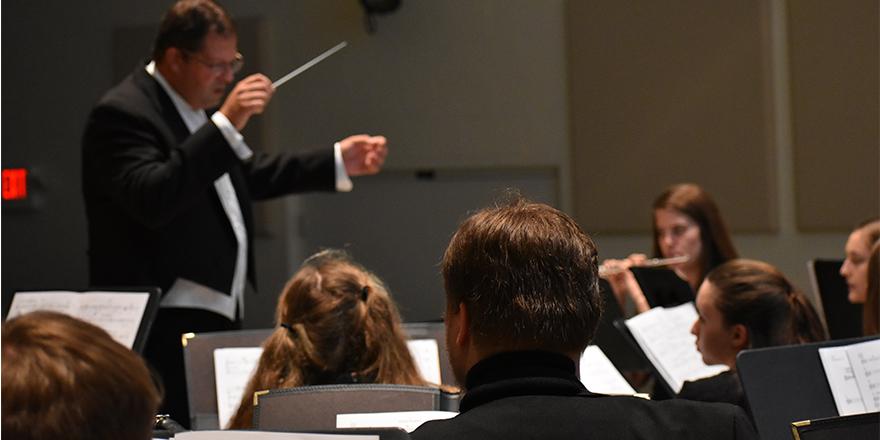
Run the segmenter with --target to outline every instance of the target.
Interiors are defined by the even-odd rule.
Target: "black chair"
[[[826,325],[831,339],[842,339],[862,336],[862,309],[861,305],[850,303],[847,298],[848,294],[848,287],[845,280],[839,273],[843,260],[832,260],[814,259],[807,263],[813,289],[820,299]]]
[[[433,410],[458,411],[458,395],[445,393],[433,387],[379,384],[348,384],[346,385],[330,385],[308,386],[272,390],[255,393],[254,426],[258,430],[297,431],[329,430],[336,428],[336,414],[357,413],[412,411],[429,411]]]
[[[220,429],[217,408],[216,381],[214,363],[214,350],[221,348],[246,347],[259,347],[266,338],[272,333],[273,329],[258,329],[190,334],[184,335],[182,340],[187,393],[191,427],[195,430]]]

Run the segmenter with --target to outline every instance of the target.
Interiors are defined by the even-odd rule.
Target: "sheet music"
[[[597,345],[589,345],[581,356],[579,369],[581,382],[585,385],[588,390],[595,393],[606,394],[631,395],[636,393],[636,392]]]
[[[262,352],[262,347],[237,347],[233,348],[221,348],[213,350],[219,427],[225,427],[237,410],[245,391],[246,386],[257,366]]]
[[[403,429],[408,432],[412,432],[427,421],[447,419],[454,417],[459,414],[457,412],[441,411],[404,411],[400,412],[364,413],[341,414],[336,415],[336,428],[366,428],[389,427],[397,427]]]
[[[880,411],[880,339],[867,342],[853,344],[846,347],[846,353],[850,363],[858,388],[866,412]]]
[[[860,394],[853,370],[846,352],[846,346],[819,348],[818,351],[839,415],[861,414],[865,412],[865,407]]]
[[[14,295],[7,319],[37,310],[48,310],[67,314],[95,325],[107,331],[113,339],[129,348],[133,347],[150,296],[148,292],[92,292],[46,291],[44,292],[19,292]]]
[[[695,346],[696,337],[689,332],[698,315],[693,303],[689,302],[678,306],[669,308],[655,307],[626,321],[627,326],[646,355],[672,389],[678,394],[685,380],[694,380],[715,375],[727,370],[728,366],[720,365],[706,366]]]
[[[210,430],[206,431],[188,431],[175,434],[173,438],[176,440],[380,440],[378,435],[324,434],[294,433],[289,433],[258,431],[227,431]]]
[[[439,351],[438,345],[435,339],[416,339],[407,341],[407,345],[411,354],[422,377],[427,381],[438,385],[442,383],[442,378],[440,370]]]

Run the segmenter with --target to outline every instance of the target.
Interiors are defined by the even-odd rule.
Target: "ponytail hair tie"
[[[364,286],[361,291],[361,297],[362,301],[366,301],[368,296],[369,290],[369,286]]]
[[[281,323],[280,326],[288,330],[289,332],[294,333],[294,331],[291,325],[286,323]]]

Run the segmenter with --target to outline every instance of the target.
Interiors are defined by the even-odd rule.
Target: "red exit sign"
[[[2,169],[2,200],[22,200],[27,198],[27,169],[19,168],[12,169]]]

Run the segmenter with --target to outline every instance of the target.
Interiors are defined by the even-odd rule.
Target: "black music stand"
[[[862,336],[862,306],[858,304],[853,304],[848,301],[848,287],[845,280],[839,273],[842,264],[842,260],[832,260],[817,259],[808,261],[808,270],[813,288],[820,299],[828,332],[831,339],[842,339]]]
[[[877,336],[798,345],[765,348],[741,351],[737,357],[737,370],[757,429],[762,440],[790,440],[790,424],[794,421],[839,416],[818,352],[819,348],[847,345],[877,339]]]

